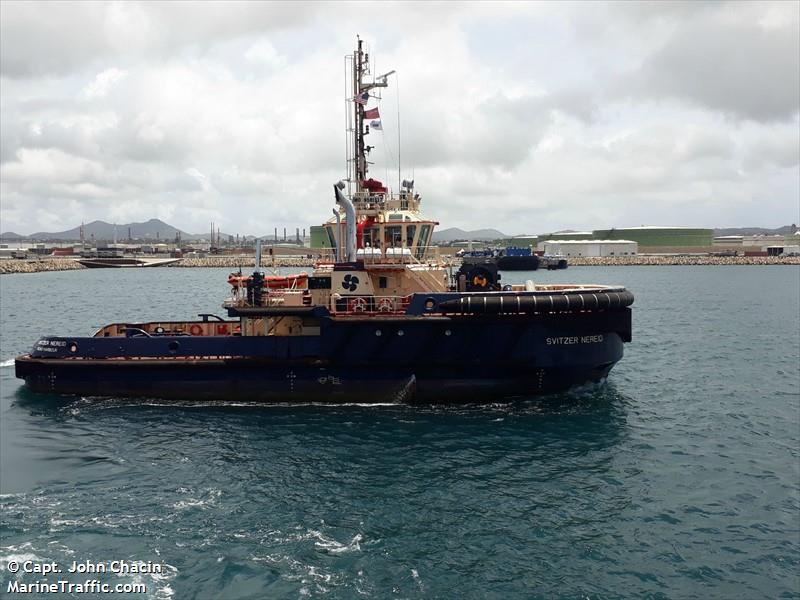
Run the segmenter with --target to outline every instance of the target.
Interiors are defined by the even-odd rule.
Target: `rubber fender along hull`
[[[474,314],[500,314],[512,312],[564,311],[577,310],[597,310],[625,308],[633,303],[633,294],[626,290],[601,293],[591,292],[564,294],[560,293],[532,295],[527,296],[495,294],[490,295],[474,294],[467,295],[455,300],[448,300],[439,305],[440,310],[449,313]]]

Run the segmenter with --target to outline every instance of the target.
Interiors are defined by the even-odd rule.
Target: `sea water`
[[[83,271],[1,276],[0,283],[0,580],[4,596],[10,582],[62,581],[145,585],[144,598],[794,598],[800,596],[800,438],[800,268],[787,266],[569,268],[566,272],[504,273],[504,282],[525,281],[624,284],[635,293],[633,339],[605,384],[543,398],[461,406],[247,406],[57,397],[29,393],[13,375],[13,356],[28,350],[39,335],[87,335],[108,322],[191,318],[202,312],[219,312],[228,270],[173,268]],[[10,566],[56,563],[65,573],[10,573]],[[159,564],[158,572],[113,572],[114,564]],[[73,563],[104,566],[103,572],[66,572]]]

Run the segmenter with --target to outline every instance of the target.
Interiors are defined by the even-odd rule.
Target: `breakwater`
[[[800,257],[730,257],[708,256],[655,256],[640,255],[623,257],[573,257],[568,259],[570,267],[587,266],[715,266],[738,265],[800,265]],[[50,258],[39,260],[20,260],[12,259],[0,260],[0,274],[21,273],[30,273],[81,269],[85,268],[73,259],[65,258]],[[185,258],[168,266],[172,268],[226,268],[247,270],[254,267],[254,258],[250,256],[215,256],[202,258]],[[313,268],[316,258],[275,257],[264,262],[261,267]],[[456,266],[460,263],[456,258],[452,263]]]
[[[253,256],[213,256],[201,258],[185,258],[178,262],[170,265],[177,268],[212,267],[220,268],[224,267],[237,269],[241,266],[244,270],[248,268],[254,268],[255,264],[255,260]],[[318,259],[314,258],[277,256],[273,259],[272,257],[262,260],[262,268],[279,267],[293,267],[297,268],[304,267],[313,267],[316,263]]]
[[[677,265],[690,266],[719,265],[800,265],[800,257],[728,257],[695,255],[689,256],[657,256],[639,255],[637,256],[609,257],[573,257],[568,259],[569,266],[673,266]],[[201,258],[185,258],[170,267],[206,267],[251,268],[255,266],[254,257],[217,256]],[[313,258],[287,257],[279,257],[262,262],[263,268],[276,267],[313,267],[317,259]],[[450,260],[456,266],[460,264],[460,258],[442,257],[446,260]]]
[[[52,271],[77,270],[87,268],[71,258],[44,258],[35,260],[23,259],[6,259],[0,260],[0,274],[21,273],[34,273]]]

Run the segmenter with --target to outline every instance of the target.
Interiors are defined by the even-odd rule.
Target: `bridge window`
[[[386,226],[385,229],[385,242],[387,247],[398,247],[402,245],[402,226]]]
[[[417,249],[415,254],[417,258],[421,260],[426,254],[426,249],[431,230],[431,225],[426,224],[421,226],[421,231]]]
[[[380,247],[380,234],[378,228],[370,228],[364,230],[364,246]]]
[[[414,240],[416,233],[416,225],[406,225],[406,246],[410,248],[414,246]]]

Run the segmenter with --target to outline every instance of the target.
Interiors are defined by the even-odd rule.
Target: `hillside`
[[[119,224],[113,224],[98,220],[88,223],[84,225],[84,235],[86,240],[114,240],[116,231],[116,240],[121,241],[128,239],[129,235],[134,239],[162,240],[167,241],[175,239],[176,232],[180,232],[181,238],[185,240],[201,238],[203,234],[195,235],[184,232],[158,219],[150,219],[150,221]],[[27,236],[19,236],[12,232],[2,233],[0,237],[4,239],[11,239],[13,235],[23,239],[38,240],[60,240],[71,241],[80,239],[80,226],[68,230],[55,232],[37,232]]]

